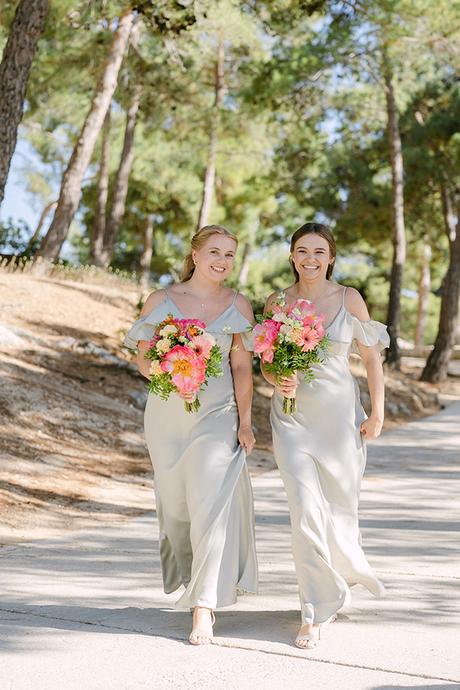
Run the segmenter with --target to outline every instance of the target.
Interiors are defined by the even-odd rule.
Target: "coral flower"
[[[318,344],[321,338],[316,330],[312,328],[306,329],[303,332],[300,345],[303,352],[307,352],[313,350]]]
[[[164,359],[161,364],[161,367],[164,372],[170,373],[172,381],[177,388],[180,395],[192,392],[197,392],[205,379],[206,365],[204,360],[196,356],[195,352],[188,346],[177,345],[165,355]]]

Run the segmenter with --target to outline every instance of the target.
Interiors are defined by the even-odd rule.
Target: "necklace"
[[[202,302],[200,301],[199,303],[202,311],[204,311],[205,310],[207,306],[206,302]],[[185,290],[182,290],[183,294],[194,297],[196,297],[196,296],[189,292]],[[221,292],[221,289],[220,289],[214,294],[216,295]]]

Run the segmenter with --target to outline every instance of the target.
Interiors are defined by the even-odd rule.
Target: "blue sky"
[[[5,191],[5,196],[0,211],[0,219],[4,221],[11,217],[14,220],[25,220],[31,228],[33,230],[38,222],[42,208],[42,203],[37,196],[27,192],[23,181],[22,180],[23,170],[28,164],[33,166],[36,156],[32,147],[24,140],[19,139],[12,161]]]

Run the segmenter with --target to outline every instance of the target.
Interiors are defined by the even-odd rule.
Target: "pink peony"
[[[166,354],[160,366],[164,372],[170,373],[172,381],[181,395],[191,392],[197,392],[205,379],[206,367],[205,360],[196,356],[195,352],[188,346],[177,345]]]
[[[318,319],[314,327],[315,331],[316,329],[317,334],[320,339],[325,335],[325,330],[322,324],[322,319],[323,321],[324,317],[322,314]]]
[[[267,349],[262,353],[261,357],[261,361],[264,363],[271,363],[273,362],[274,354],[274,350],[272,349]]]
[[[276,322],[271,319],[267,319],[262,323],[255,326],[253,331],[254,335],[254,352],[258,353],[262,353],[266,350],[272,349],[274,343],[275,343],[281,324]]]
[[[312,316],[315,312],[315,308],[313,304],[308,300],[304,299],[298,299],[290,305],[287,310],[288,315],[299,320],[303,320],[308,317]]]

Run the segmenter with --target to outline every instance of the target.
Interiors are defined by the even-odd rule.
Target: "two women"
[[[170,313],[179,318],[200,318],[224,351],[224,377],[210,380],[197,413],[187,414],[178,395],[164,401],[150,394],[145,411],[145,434],[155,474],[155,487],[160,528],[160,551],[165,592],[173,592],[182,584],[186,589],[176,605],[193,609],[192,645],[210,643],[215,609],[235,602],[237,589],[256,592],[257,570],[254,538],[252,496],[244,455],[255,445],[251,427],[252,375],[247,333],[254,319],[248,300],[222,285],[232,269],[237,245],[236,237],[220,226],[206,226],[193,237],[191,254],[186,258],[183,282],[150,294],[139,319],[130,330],[125,341],[128,347],[138,347],[137,363],[141,372],[148,377],[149,363],[143,356],[155,325]],[[278,382],[264,371],[265,378],[275,386],[271,415],[275,455],[287,492],[292,525],[293,549],[301,600],[301,627],[295,644],[307,649],[317,645],[321,627],[349,600],[349,585],[360,582],[378,596],[383,588],[373,574],[360,547],[357,513],[359,488],[365,462],[363,437],[374,438],[380,433],[383,419],[383,377],[377,345],[386,346],[388,337],[384,326],[370,320],[360,293],[330,282],[336,252],[333,237],[323,225],[306,223],[293,235],[290,258],[296,280],[288,289],[267,299],[267,310],[279,300],[311,299],[327,317],[327,331],[332,341],[327,366],[317,366],[313,384],[303,384],[295,377]],[[368,373],[373,412],[366,421],[347,362],[352,343],[356,341]],[[296,394],[298,411],[290,417],[282,413],[282,397]]]

